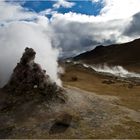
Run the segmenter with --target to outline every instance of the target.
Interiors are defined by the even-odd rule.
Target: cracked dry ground
[[[5,109],[1,109],[0,114],[0,138],[140,138],[140,112],[125,107],[118,104],[120,98],[114,96],[98,95],[94,93],[84,91],[77,88],[67,87],[67,94],[69,98],[66,104],[48,104],[44,102],[40,103],[33,100],[32,101],[24,102],[10,109],[6,108]],[[68,116],[72,116],[67,126],[66,124],[54,125],[57,119],[58,121],[65,113],[67,117]],[[8,95],[1,93],[1,97],[0,101],[1,105]],[[53,129],[53,133],[49,132]],[[62,120],[66,122],[66,119]]]

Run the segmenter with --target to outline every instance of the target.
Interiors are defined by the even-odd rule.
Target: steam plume
[[[36,22],[22,22],[20,21],[12,22],[8,24],[3,27],[0,27],[0,51],[1,49],[0,58],[0,87],[4,86],[9,79],[14,67],[15,67],[17,62],[19,62],[20,57],[21,57],[24,50],[28,46],[32,48],[37,52],[35,61],[40,64],[46,71],[46,72],[51,78],[54,81],[59,85],[61,85],[61,82],[57,75],[58,71],[58,65],[57,60],[59,52],[58,50],[52,48],[51,44],[51,40],[49,36],[48,37],[49,31],[48,23],[47,19],[43,18],[44,19],[41,19]]]
[[[75,65],[80,64],[84,67],[87,68],[93,69],[94,71],[99,72],[110,74],[121,77],[128,78],[140,78],[140,74],[139,73],[131,72],[130,72],[122,67],[123,66],[114,66],[110,67],[112,66],[107,66],[106,64],[102,65],[91,65],[85,64],[78,62],[74,61],[76,62],[73,62]],[[71,63],[71,61],[69,60],[66,62]]]
[[[129,78],[133,77],[140,78],[140,74],[134,72],[130,72],[125,69],[121,66],[112,66],[112,67],[105,65],[92,66],[85,64],[82,65],[87,68],[91,68],[96,71],[99,72],[106,73],[121,77],[128,78]]]

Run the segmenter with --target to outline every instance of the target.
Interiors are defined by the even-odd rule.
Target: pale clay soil
[[[98,95],[97,94],[81,90],[77,88],[71,87],[70,86],[66,88],[68,99],[67,104],[55,104],[47,105],[45,102],[41,104],[37,104],[37,105],[32,102],[25,103],[17,109],[15,113],[11,112],[7,113],[1,113],[0,118],[1,127],[0,125],[0,137],[3,138],[140,138],[140,111],[136,111],[125,107],[118,104],[119,98],[114,96]],[[61,114],[67,114],[72,116],[72,120],[69,123],[69,127],[61,132],[57,132],[50,134],[50,130],[57,119],[63,115]],[[133,127],[136,123],[137,127]]]

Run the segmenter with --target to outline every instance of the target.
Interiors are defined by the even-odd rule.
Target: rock
[[[11,77],[9,81],[5,86],[4,89],[5,89],[11,93],[13,94],[20,95],[29,95],[34,93],[38,94],[42,96],[45,96],[48,100],[52,100],[53,99],[54,101],[58,99],[59,99],[63,102],[65,102],[66,98],[66,95],[64,95],[64,89],[60,87],[54,82],[52,82],[49,76],[50,75],[47,75],[45,70],[42,69],[40,65],[34,62],[35,57],[36,53],[32,48],[26,48],[24,53],[20,60],[20,61],[15,68]]]
[[[129,89],[131,89],[135,86],[131,83],[129,83],[128,86]]]
[[[105,80],[103,80],[102,83],[105,84],[114,84],[115,82],[113,80],[109,79]]]
[[[76,76],[72,76],[71,79],[71,81],[76,82],[74,81],[78,81],[78,77]]]

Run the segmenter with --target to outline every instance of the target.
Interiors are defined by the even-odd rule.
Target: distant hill
[[[129,69],[137,69],[135,70],[140,71],[140,39],[138,39],[131,42],[120,44],[115,44],[107,46],[98,46],[94,49],[90,51],[83,53],[73,58],[74,60],[78,61],[82,61],[89,64],[100,64],[107,63],[109,65],[120,65],[125,67]]]

